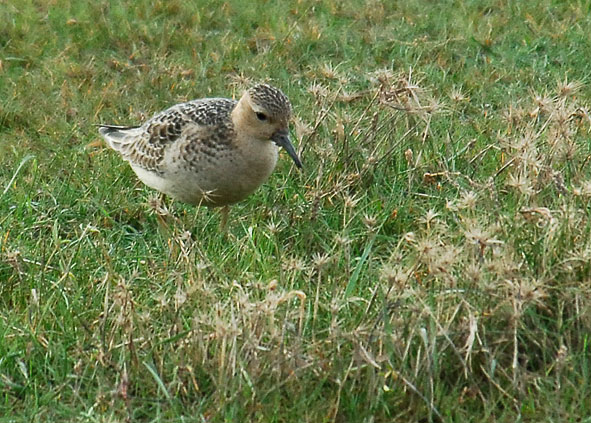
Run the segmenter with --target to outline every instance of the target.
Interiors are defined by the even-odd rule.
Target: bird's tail
[[[98,124],[99,132],[111,148],[118,151],[126,150],[126,146],[133,142],[134,140],[140,132],[140,126],[122,126]]]

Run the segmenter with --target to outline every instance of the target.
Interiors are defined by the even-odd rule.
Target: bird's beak
[[[298,168],[302,168],[302,164],[289,138],[289,134],[287,130],[281,130],[272,135],[271,139],[279,146],[285,149],[288,154],[293,160],[295,164]]]

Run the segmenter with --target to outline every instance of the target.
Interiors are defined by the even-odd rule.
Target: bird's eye
[[[258,120],[262,121],[266,121],[267,119],[267,115],[263,113],[259,112],[258,113],[257,111],[256,116],[258,119]]]

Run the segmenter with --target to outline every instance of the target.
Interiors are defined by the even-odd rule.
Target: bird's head
[[[302,164],[289,137],[289,123],[292,111],[291,103],[285,94],[280,90],[266,84],[258,84],[246,91],[240,100],[237,109],[240,110],[241,119],[250,130],[249,132],[254,136],[266,141],[270,140],[274,142],[279,146],[285,149],[298,168],[302,168]]]

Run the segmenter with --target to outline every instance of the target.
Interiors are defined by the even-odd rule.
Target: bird
[[[287,96],[279,89],[261,82],[246,90],[238,101],[226,98],[203,98],[177,104],[157,114],[139,126],[98,125],[98,131],[109,147],[118,152],[144,184],[175,199],[195,206],[222,207],[222,228],[226,224],[229,206],[245,199],[267,180],[276,166],[280,146],[284,149],[298,168],[302,169],[302,163],[289,137],[289,123],[292,112],[292,106]]]

